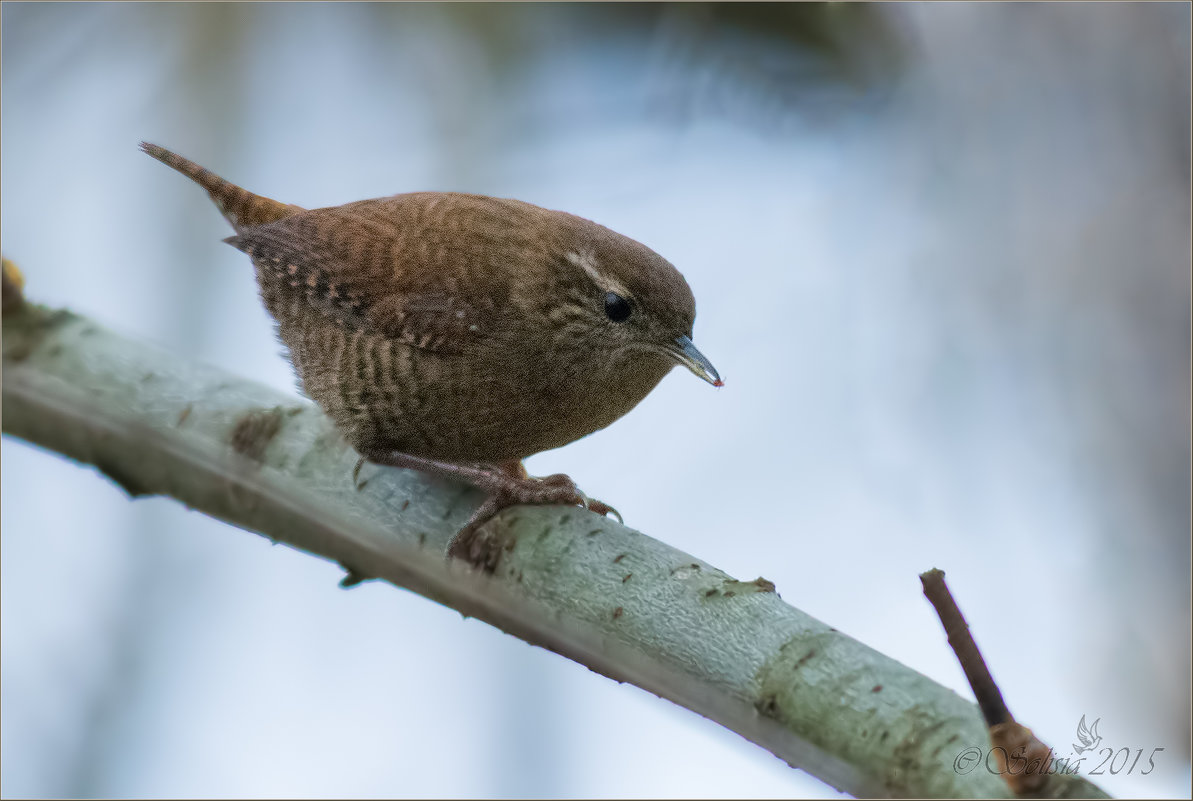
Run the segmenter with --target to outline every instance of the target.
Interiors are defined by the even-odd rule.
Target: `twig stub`
[[[945,583],[943,571],[934,568],[920,575],[924,594],[933,605],[943,625],[950,645],[954,651],[972,689],[987,725],[991,727],[1013,720],[1000,691],[991,674],[971,634],[967,623]]]

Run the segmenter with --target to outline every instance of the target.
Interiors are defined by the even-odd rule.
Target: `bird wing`
[[[249,255],[264,274],[264,279],[302,293],[310,305],[349,327],[373,330],[411,347],[442,353],[457,352],[468,339],[484,336],[489,313],[466,301],[441,280],[439,270],[414,270],[405,275],[397,269],[394,249],[395,235],[384,223],[354,215],[335,214],[336,209],[322,209],[317,219],[303,213],[245,231],[223,240]]]
[[[389,337],[403,343],[420,349],[438,352],[458,352],[461,344],[469,338],[477,338],[482,334],[481,315],[471,305],[444,292],[421,291],[408,294],[388,294],[374,301],[365,312],[365,321]]]

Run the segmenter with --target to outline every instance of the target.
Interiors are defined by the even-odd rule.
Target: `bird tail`
[[[237,232],[278,220],[305,210],[301,207],[283,203],[255,194],[227,181],[193,162],[165,148],[143,141],[140,145],[142,151],[193,180],[205,189],[222,214]]]

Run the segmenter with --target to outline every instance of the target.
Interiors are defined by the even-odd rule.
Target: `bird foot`
[[[612,513],[622,523],[622,518],[615,508],[599,500],[591,498],[580,491],[572,479],[564,474],[555,474],[541,478],[528,477],[515,479],[506,475],[508,482],[490,495],[449,543],[447,554],[451,559],[461,559],[486,572],[493,572],[502,554],[513,547],[514,541],[506,534],[498,534],[484,525],[499,512],[511,506],[522,505],[554,505],[579,506],[602,516]]]
[[[447,553],[448,559],[460,559],[477,568],[489,573],[493,573],[503,552],[513,547],[514,541],[507,532],[497,533],[483,526],[488,522],[501,510],[512,504],[504,501],[499,495],[491,495],[475,511],[468,521],[453,537],[448,546]]]
[[[376,455],[370,454],[367,459],[380,464],[418,470],[467,482],[488,493],[488,497],[450,541],[447,553],[448,557],[461,559],[487,572],[493,572],[502,553],[513,547],[513,540],[507,536],[498,536],[485,526],[497,513],[511,506],[522,505],[554,505],[579,506],[602,516],[612,514],[622,523],[622,516],[610,505],[585,495],[566,474],[555,474],[540,478],[528,476],[520,461],[505,463],[494,467],[455,464],[394,452]]]
[[[498,481],[491,487],[481,487],[490,490],[493,495],[509,495],[512,501],[506,505],[557,505],[580,506],[603,516],[612,513],[623,523],[621,516],[615,508],[599,500],[589,497],[579,489],[573,480],[565,474],[560,473],[542,477],[532,477],[525,474],[524,469],[521,476],[511,474],[511,469],[503,465],[498,467]]]

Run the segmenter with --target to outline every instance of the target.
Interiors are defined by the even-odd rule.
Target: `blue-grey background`
[[[311,208],[415,189],[459,190],[509,196],[587,216],[652,246],[684,271],[699,301],[695,340],[727,379],[720,392],[677,370],[639,408],[604,432],[529,461],[532,473],[569,472],[587,492],[616,504],[630,524],[744,578],[771,577],[785,600],[969,696],[916,575],[931,566],[944,568],[1013,712],[1064,756],[1081,717],[1099,719],[1105,747],[1159,752],[1153,774],[1095,778],[1112,793],[1176,797],[1189,793],[1190,451],[1189,4],[775,6],[3,4],[2,14],[2,250],[26,271],[29,295],[280,388],[294,386],[242,255],[218,241],[229,232],[202,191],[137,151],[138,140],[158,141],[254,191]],[[702,718],[389,585],[338,590],[339,569],[158,499],[132,501],[90,470],[6,438],[2,450],[2,790],[5,796],[803,796],[832,791]]]

